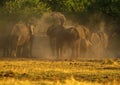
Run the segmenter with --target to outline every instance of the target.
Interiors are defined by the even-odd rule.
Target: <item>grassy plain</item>
[[[0,59],[0,85],[119,85],[120,81],[120,59],[87,59],[87,58],[76,60],[78,61],[60,61],[46,60],[36,59],[38,58],[32,59],[31,58],[27,59],[21,58],[9,59],[5,58],[7,59]]]

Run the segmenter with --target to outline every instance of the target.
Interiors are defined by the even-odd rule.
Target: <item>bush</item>
[[[46,4],[42,2],[41,2],[38,0],[9,0],[11,1],[7,1],[3,7],[3,13],[8,16],[13,16],[19,18],[24,18],[22,19],[31,17],[35,16],[33,17],[39,17],[45,12],[49,12],[50,10],[50,8],[46,6]]]

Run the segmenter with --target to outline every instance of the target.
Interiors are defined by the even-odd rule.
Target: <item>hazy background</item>
[[[66,26],[77,25],[79,24],[84,25],[88,28],[93,32],[95,32],[99,30],[103,30],[107,33],[109,37],[109,41],[108,50],[110,54],[109,56],[112,56],[119,57],[120,53],[119,51],[120,49],[120,44],[119,46],[120,40],[120,6],[120,1],[118,0],[76,0],[78,1],[72,0],[28,0],[1,0],[0,3],[0,38],[2,38],[6,36],[8,36],[12,29],[14,24],[18,22],[20,20],[26,21],[27,22],[30,18],[34,17],[34,21],[32,21],[36,24],[35,33],[35,37],[33,47],[33,55],[36,57],[43,57],[50,58],[51,54],[51,50],[49,44],[49,40],[47,36],[46,35],[46,31],[49,25],[50,26],[52,22],[53,21],[49,21],[49,17],[51,12],[56,11],[63,13],[67,19]]]

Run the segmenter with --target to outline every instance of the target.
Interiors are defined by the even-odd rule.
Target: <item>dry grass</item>
[[[0,62],[0,85],[118,85],[120,80],[120,64],[119,59],[115,60],[116,59],[81,59],[78,61],[42,61],[39,59],[1,59]]]

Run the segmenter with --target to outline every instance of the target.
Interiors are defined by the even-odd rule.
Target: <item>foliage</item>
[[[116,21],[119,21],[120,19],[120,1],[118,0],[1,0],[0,2],[0,6],[2,6],[3,12],[8,15],[18,16],[18,15],[22,17],[36,16],[40,16],[45,12],[47,12],[51,10],[54,11],[58,11],[63,12],[68,14],[72,13],[73,14],[77,14],[77,16],[80,16],[80,14],[85,13],[89,13],[91,11],[101,11],[103,13],[116,19]]]
[[[120,18],[120,1],[118,0],[93,0],[92,4],[88,7],[88,10],[91,10],[89,11],[94,10],[98,10],[104,13],[117,19]]]
[[[18,16],[21,18],[28,18],[32,16],[33,16],[37,17],[42,15],[44,12],[48,12],[50,10],[47,6],[46,8],[46,4],[42,2],[39,2],[39,0],[8,0],[10,1],[6,1],[3,7],[3,10],[4,14],[8,15],[9,16],[13,16],[18,18]]]
[[[86,1],[87,0],[53,0],[55,1],[51,0],[42,0],[42,1],[47,3],[52,9],[54,11],[68,12],[80,12],[84,10],[85,9]]]

